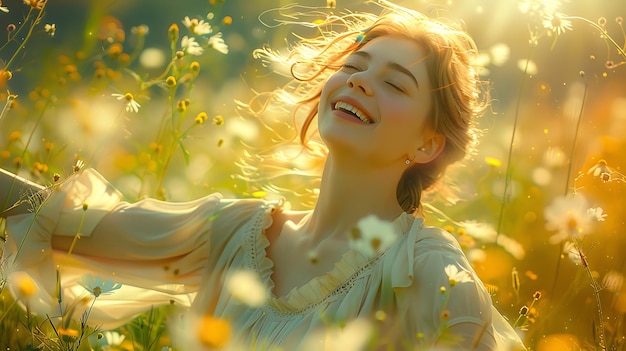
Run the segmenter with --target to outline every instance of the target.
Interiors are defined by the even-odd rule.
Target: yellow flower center
[[[577,231],[578,227],[578,225],[577,221],[574,217],[570,217],[568,220],[567,225],[567,229],[570,231]]]
[[[227,321],[220,319],[207,316],[202,319],[197,335],[200,342],[204,345],[211,348],[221,348],[227,343],[231,335],[231,329],[230,325]]]
[[[33,281],[34,280],[27,278],[23,278],[20,282],[18,286],[18,291],[21,296],[28,298],[33,296],[37,293],[38,289],[36,285]]]
[[[378,250],[380,247],[382,243],[383,242],[379,239],[381,238],[373,238],[371,241],[371,246],[376,250]]]
[[[58,328],[58,331],[59,335],[63,336],[74,337],[78,337],[79,335],[78,331],[74,329],[68,328],[69,329],[62,328]]]

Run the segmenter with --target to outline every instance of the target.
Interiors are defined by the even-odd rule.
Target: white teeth
[[[335,109],[338,109],[350,112],[357,116],[363,122],[368,124],[372,123],[365,115],[365,113],[364,113],[355,107],[347,103],[340,101],[336,103],[335,104]]]

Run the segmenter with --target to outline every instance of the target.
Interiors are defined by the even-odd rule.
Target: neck
[[[308,225],[307,232],[313,236],[309,238],[313,244],[328,238],[345,238],[350,229],[354,227],[360,218],[373,214],[383,220],[393,221],[403,212],[397,201],[396,194],[397,185],[403,170],[403,164],[396,167],[371,167],[366,164],[348,164],[348,162],[340,162],[329,155],[325,165],[318,200]]]

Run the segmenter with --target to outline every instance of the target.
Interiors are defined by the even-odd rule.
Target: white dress
[[[265,255],[269,242],[263,231],[272,224],[272,214],[281,203],[254,199],[226,200],[217,195],[211,195],[191,202],[173,203],[148,199],[132,204],[121,200],[122,196],[96,171],[88,169],[71,178],[52,194],[37,213],[16,216],[8,218],[9,243],[4,253],[11,270],[24,271],[31,275],[42,289],[36,300],[31,302],[35,309],[47,314],[58,305],[55,295],[57,267],[60,273],[64,304],[86,294],[77,281],[86,273],[123,284],[122,288],[98,297],[89,318],[90,324],[111,328],[122,324],[151,307],[173,303],[190,307],[191,312],[226,320],[232,327],[231,346],[246,350],[273,350],[332,349],[328,332],[355,321],[366,321],[366,325],[388,336],[396,344],[401,340],[411,345],[432,345],[444,326],[467,326],[471,331],[481,330],[480,349],[513,350],[523,348],[516,333],[493,306],[489,295],[467,261],[455,239],[443,230],[423,225],[423,220],[404,214],[392,222],[397,231],[404,234],[382,254],[370,259],[355,250],[347,251],[330,272],[315,278],[284,296],[271,295],[273,262]],[[270,297],[259,307],[250,307],[234,297],[223,285],[230,275],[243,270],[257,274]],[[451,264],[469,273],[473,281],[450,286],[443,267]],[[81,234],[71,254],[52,247],[67,247],[78,230]],[[372,317],[384,310],[386,317],[382,322]],[[447,303],[439,287],[446,287]],[[476,335],[464,335],[471,340]]]

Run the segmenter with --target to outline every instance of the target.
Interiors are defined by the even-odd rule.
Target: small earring
[[[426,147],[421,147],[417,149],[419,150],[417,151],[423,152],[427,150]]]
[[[408,166],[411,162],[411,160],[407,159],[405,161],[406,166],[407,164]]]

